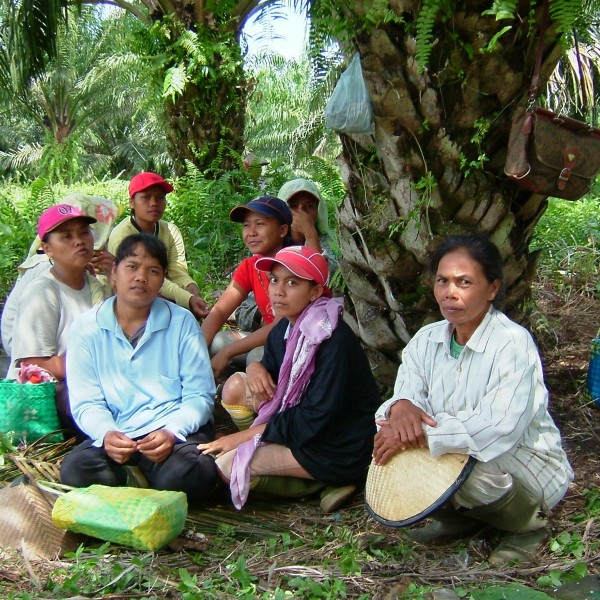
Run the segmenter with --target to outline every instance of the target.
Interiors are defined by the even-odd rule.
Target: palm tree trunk
[[[385,23],[357,38],[363,70],[375,112],[375,135],[342,135],[342,173],[348,196],[338,211],[342,267],[347,285],[355,327],[369,351],[371,363],[378,378],[383,384],[392,385],[404,345],[423,324],[440,318],[423,273],[429,251],[447,234],[477,231],[489,235],[500,249],[505,261],[507,289],[506,309],[520,319],[535,271],[535,256],[528,251],[533,229],[547,205],[546,198],[523,191],[505,177],[503,170],[511,118],[517,103],[525,101],[536,52],[527,21],[512,23],[513,27],[491,52],[479,52],[502,27],[493,17],[481,17],[481,7],[470,3],[468,12],[455,12],[447,25],[437,27],[428,70],[420,71],[414,59],[415,41],[401,25]],[[546,54],[543,72],[546,76],[558,60],[560,52],[552,46]],[[417,2],[401,4],[404,18],[411,12],[415,18],[419,7]],[[361,3],[355,3],[358,16]]]

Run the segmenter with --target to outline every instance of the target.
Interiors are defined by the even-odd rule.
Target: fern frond
[[[488,10],[483,12],[482,15],[486,16],[487,15],[495,16],[496,20],[511,19],[515,17],[517,10],[518,0],[494,0],[492,7]]]
[[[442,0],[425,0],[418,15],[416,25],[416,49],[415,58],[421,69],[425,69],[428,65],[433,43],[433,30],[437,19],[442,10]]]
[[[577,25],[578,20],[582,17],[582,4],[581,0],[550,0],[550,18],[557,23],[557,33],[562,36],[568,35]]]

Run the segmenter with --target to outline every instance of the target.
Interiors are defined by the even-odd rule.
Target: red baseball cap
[[[276,263],[280,264],[288,269],[295,275],[303,279],[312,280],[318,284],[325,286],[328,278],[328,267],[327,262],[323,255],[312,248],[305,246],[290,246],[282,249],[273,257],[263,257],[257,260],[255,265],[258,270],[265,271],[271,271]]]
[[[77,207],[67,204],[59,204],[50,207],[41,214],[38,221],[37,230],[39,238],[43,239],[45,235],[53,230],[66,221],[77,218],[82,219],[89,224],[96,223],[98,220],[90,216]]]
[[[129,183],[129,194],[131,199],[137,193],[142,191],[152,186],[159,185],[165,193],[169,193],[173,191],[173,186],[158,174],[151,172],[143,172],[134,176]]]

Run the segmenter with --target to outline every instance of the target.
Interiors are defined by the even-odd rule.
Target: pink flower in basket
[[[29,383],[33,384],[49,382],[57,382],[56,378],[48,371],[34,364],[21,363],[19,370],[17,373],[16,379],[18,383]]]

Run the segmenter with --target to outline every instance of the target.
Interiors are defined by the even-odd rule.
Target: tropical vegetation
[[[313,87],[307,97],[317,99],[304,115],[294,114],[294,104],[279,106],[276,133],[295,126],[293,137],[279,136],[278,159],[284,157],[292,170],[304,169],[298,150],[312,150],[311,156],[330,157],[319,111],[320,90],[329,91],[340,56],[346,63],[357,50],[375,113],[373,132],[358,134],[340,132],[340,160],[345,199],[338,198],[339,243],[350,311],[380,380],[389,383],[399,361],[401,347],[435,310],[420,280],[427,252],[441,236],[454,231],[476,230],[489,234],[502,250],[508,275],[507,308],[522,318],[535,272],[535,255],[529,250],[535,227],[547,206],[547,199],[518,188],[502,175],[511,118],[515,107],[526,102],[544,4],[491,1],[468,3],[436,0],[404,2],[309,0],[289,2],[311,13],[309,52]],[[245,21],[268,6],[275,10],[284,3],[280,0],[219,1],[141,0],[134,2],[118,1],[106,3],[129,14],[137,22],[136,52],[150,62],[149,86],[161,89],[164,138],[176,173],[183,176],[191,165],[209,179],[240,168],[245,152],[274,152],[265,139],[276,140],[276,135],[263,136],[263,149],[252,136],[264,124],[259,110],[246,111],[255,89],[252,77],[243,67]],[[19,57],[11,71],[22,84],[44,71],[58,55],[61,25],[69,17],[69,7],[84,6],[86,0],[55,0],[50,4],[37,0],[3,1],[2,39],[9,56]],[[594,72],[593,47],[597,4],[570,0],[549,0],[551,21],[544,43],[542,82],[546,82],[566,50],[577,41],[588,75]],[[596,98],[592,76],[585,79],[586,98]],[[580,101],[573,106],[580,113],[585,110]],[[319,169],[331,163],[327,160],[316,164]],[[568,72],[566,61],[559,78]]]
[[[489,234],[501,246],[509,275],[509,309],[518,314],[531,310],[530,287],[556,290],[563,298],[598,299],[600,190],[575,203],[531,195],[507,181],[502,172],[509,126],[514,107],[526,101],[543,4],[508,1],[324,0],[290,2],[312,14],[308,54],[298,61],[268,54],[248,55],[243,27],[249,16],[270,6],[270,18],[278,18],[281,0],[187,0],[0,0],[0,245],[0,298],[5,297],[33,238],[37,216],[46,207],[75,191],[110,198],[127,212],[127,179],[143,169],[155,170],[174,180],[166,215],[183,229],[190,269],[207,299],[218,292],[245,251],[236,225],[227,220],[230,208],[264,191],[275,193],[290,176],[304,176],[318,181],[336,225],[349,312],[368,350],[383,389],[394,374],[402,345],[432,312],[422,274],[426,252],[446,233],[477,230]],[[454,546],[443,555],[416,547],[400,533],[374,525],[358,502],[332,517],[317,516],[309,503],[275,512],[271,504],[240,516],[221,508],[190,511],[188,539],[178,552],[137,553],[105,544],[83,546],[61,561],[40,565],[23,552],[10,556],[0,547],[0,596],[8,598],[126,597],[171,598],[429,598],[433,595],[486,600],[502,597],[549,598],[543,591],[594,575],[600,552],[596,529],[600,505],[598,490],[586,481],[559,516],[541,565],[490,572],[481,562],[482,542]],[[543,80],[550,83],[541,100],[549,106],[593,122],[598,116],[588,111],[598,102],[597,2],[551,0],[552,23],[545,45]],[[375,115],[373,132],[340,135],[324,127],[323,111],[339,74],[358,50]],[[581,403],[582,368],[563,372],[570,404],[555,401],[554,410],[574,411],[594,429],[593,409]],[[0,435],[0,463],[15,452],[36,465],[53,459],[43,447],[15,450],[8,436]],[[540,340],[559,333],[552,319],[538,313],[535,332]],[[0,471],[0,487],[20,474],[7,461]],[[580,431],[572,447],[579,453],[593,442]],[[20,562],[30,579],[25,585],[11,568]]]

